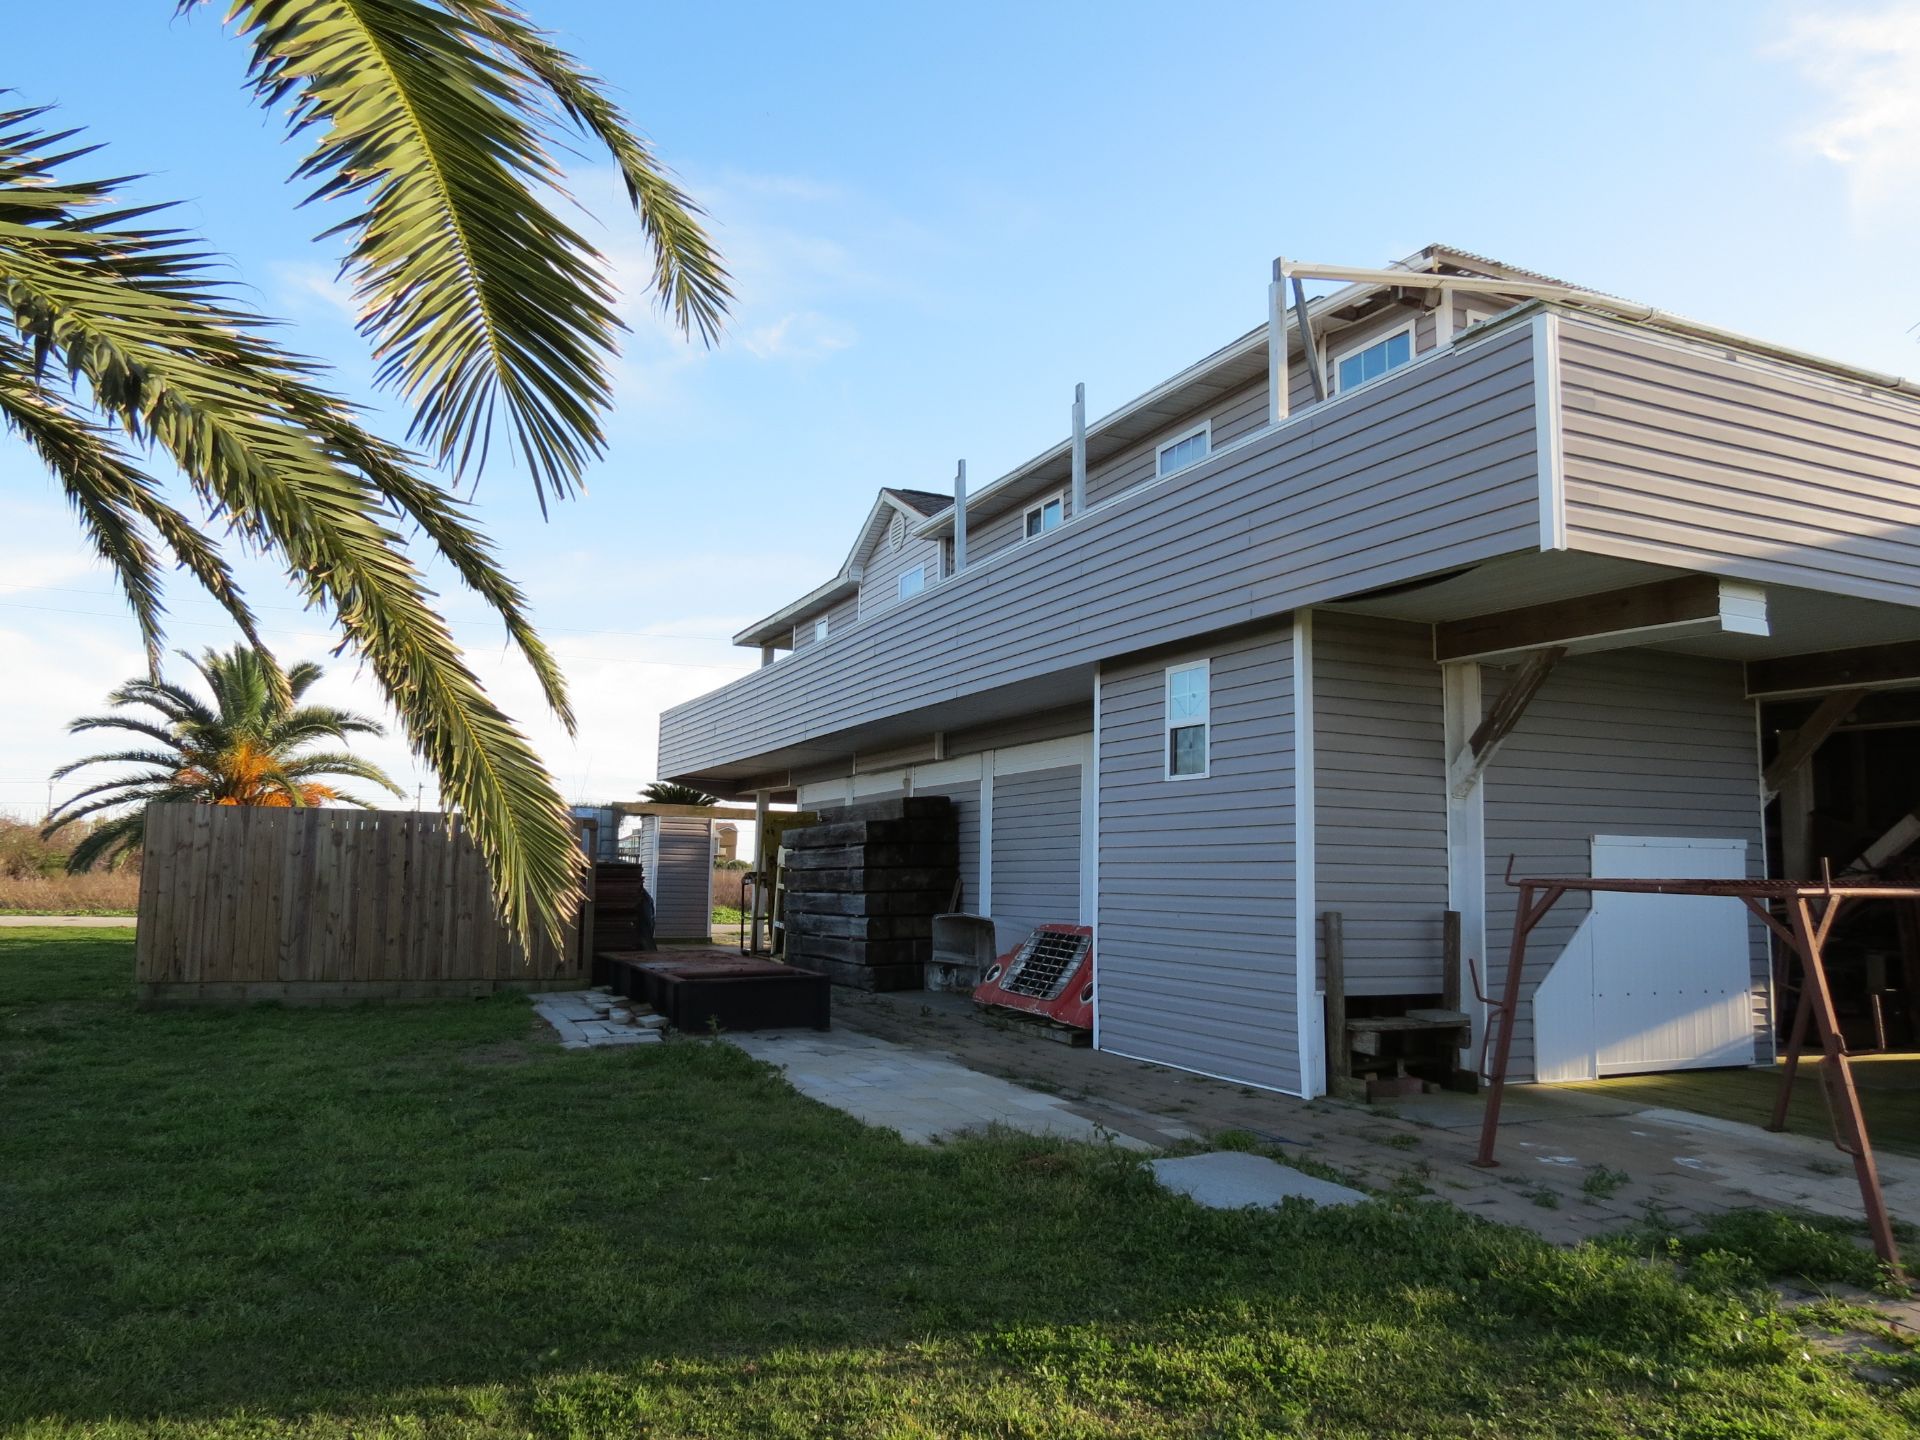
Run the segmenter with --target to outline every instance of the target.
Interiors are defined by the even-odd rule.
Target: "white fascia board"
[[[776,636],[783,630],[790,630],[795,620],[814,608],[857,591],[857,581],[843,570],[839,575],[780,610],[737,633],[731,642],[740,646],[758,646],[767,642],[767,637]]]

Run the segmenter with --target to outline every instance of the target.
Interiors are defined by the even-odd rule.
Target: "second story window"
[[[813,635],[816,643],[825,640],[828,636],[830,628],[830,618],[823,616],[816,619],[813,626]]]
[[[1173,438],[1157,447],[1156,475],[1163,477],[1184,469],[1206,458],[1210,452],[1210,421]]]
[[[901,574],[898,579],[898,597],[903,600],[924,590],[926,585],[925,565],[922,565]]]
[[[1334,356],[1333,365],[1335,393],[1344,393],[1378,378],[1412,360],[1413,330],[1411,324],[1396,333],[1357,350]]]
[[[1029,538],[1040,535],[1058,527],[1064,520],[1064,495],[1056,495],[1026,510],[1024,521],[1024,535]]]

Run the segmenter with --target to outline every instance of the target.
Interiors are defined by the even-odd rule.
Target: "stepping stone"
[[[1306,1174],[1268,1158],[1247,1152],[1228,1151],[1147,1162],[1159,1183],[1209,1208],[1230,1209],[1277,1206],[1286,1198],[1299,1197],[1317,1205],[1345,1205],[1359,1203],[1369,1198],[1359,1191]]]

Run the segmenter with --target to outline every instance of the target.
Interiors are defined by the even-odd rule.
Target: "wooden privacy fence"
[[[559,946],[539,942],[531,959],[495,916],[484,862],[459,817],[431,813],[309,808],[291,809],[166,804],[147,811],[136,941],[136,976],[142,1000],[341,1000],[483,994],[499,988],[556,989],[584,984],[580,924],[569,925]]]

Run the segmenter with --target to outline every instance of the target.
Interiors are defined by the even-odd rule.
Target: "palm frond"
[[[445,0],[446,5],[538,79],[573,126],[602,143],[615,161],[651,249],[654,263],[653,286],[656,299],[684,335],[696,331],[708,346],[716,342],[732,296],[727,271],[700,221],[704,212],[674,180],[599,81],[553,41],[552,35],[533,26],[518,8],[501,0]]]
[[[287,775],[296,780],[304,780],[326,775],[341,775],[379,785],[397,797],[403,797],[405,792],[384,770],[361,757],[343,751],[308,753],[290,761],[283,767]]]
[[[347,433],[368,450],[378,449],[345,405],[315,386],[313,365],[281,350],[264,337],[261,321],[204,273],[211,262],[175,233],[103,227],[101,219],[26,202],[10,211],[7,203],[40,180],[50,145],[19,113],[0,116],[0,312],[30,349],[58,359],[85,384],[94,409],[137,441],[160,447],[244,540],[279,558],[309,603],[330,609],[401,717],[415,751],[433,768],[487,860],[501,917],[520,935],[556,934],[576,896],[582,860],[563,803],[531,747],[467,667],[399,537],[382,519],[390,503],[370,477],[347,463],[333,437]],[[75,188],[98,199],[112,190],[109,181]],[[332,415],[332,433],[321,433],[306,416]],[[8,218],[22,210],[43,217],[32,224]]]
[[[540,198],[559,183],[521,74],[461,19],[428,0],[233,0],[227,18],[251,46],[250,78],[263,107],[286,111],[293,134],[311,139],[295,178],[318,181],[312,199],[356,201],[364,208],[328,233],[350,236],[346,270],[353,278],[382,383],[396,389],[414,409],[414,432],[461,475],[482,465],[498,411],[532,473],[541,501],[569,494],[604,443],[599,418],[611,404],[606,372],[620,324],[591,247]]]
[[[101,729],[116,729],[144,735],[163,744],[174,745],[178,739],[175,731],[137,718],[113,714],[78,717],[67,724],[68,733],[80,733]]]
[[[110,866],[128,853],[139,848],[144,840],[144,812],[103,822],[81,840],[69,855],[65,866],[70,874],[90,870],[104,860]]]
[[[188,572],[219,602],[250,642],[265,651],[255,620],[217,547],[161,496],[157,484],[133,463],[110,432],[79,414],[70,404],[34,379],[26,350],[0,334],[0,425],[23,438],[61,482],[100,554],[114,572],[140,625],[150,671],[157,676],[163,640],[161,587],[154,553],[139,525],[144,522]]]
[[[83,768],[100,763],[122,763],[151,765],[169,774],[181,767],[182,756],[176,751],[127,750],[90,755],[61,766],[50,772],[49,778],[55,780],[63,779]]]

